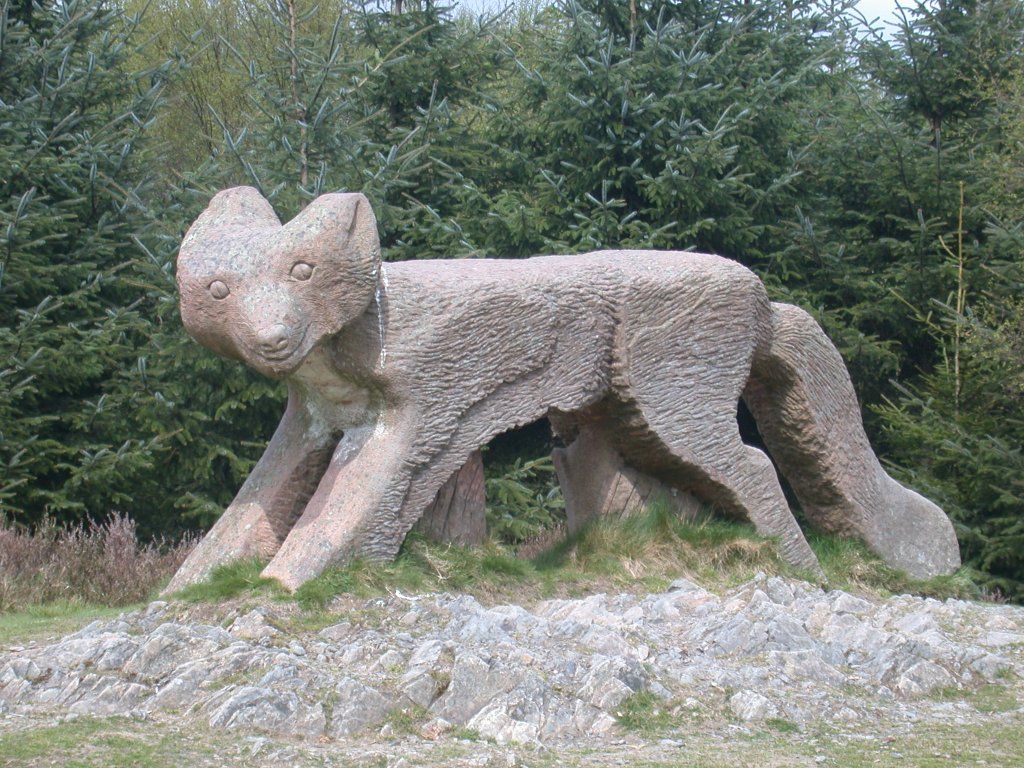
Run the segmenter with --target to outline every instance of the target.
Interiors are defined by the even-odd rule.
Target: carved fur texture
[[[476,450],[498,434],[548,416],[568,444],[583,433],[616,459],[592,464],[629,472],[633,486],[664,487],[694,496],[776,538],[787,561],[814,571],[818,563],[784,498],[774,466],[763,452],[742,442],[735,418],[742,395],[813,526],[861,539],[892,565],[920,577],[949,572],[960,564],[953,528],[940,508],[888,477],[876,458],[863,431],[859,407],[843,360],[813,319],[796,307],[771,303],[759,278],[735,261],[700,253],[624,250],[512,260],[427,260],[382,265],[374,215],[362,194],[324,194],[283,227],[257,190],[243,187],[219,193],[185,236],[177,263],[183,321],[196,341],[289,384],[288,408],[269,446],[236,498],[174,578],[170,591],[201,579],[218,565],[248,554],[270,559],[264,573],[292,590],[347,557],[391,558],[442,487]],[[587,497],[580,487],[609,485],[608,477],[576,477],[574,496]]]

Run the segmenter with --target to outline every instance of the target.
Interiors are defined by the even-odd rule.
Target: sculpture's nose
[[[288,344],[289,336],[287,327],[282,324],[273,324],[262,329],[257,332],[257,342],[261,351],[265,353],[273,353],[282,351]]]

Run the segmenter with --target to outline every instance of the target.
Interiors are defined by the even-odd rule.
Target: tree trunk
[[[417,523],[414,529],[433,541],[463,545],[479,545],[486,539],[485,492],[483,465],[480,451],[474,451],[464,465],[450,477],[438,492],[436,498]]]
[[[685,519],[694,519],[700,511],[702,505],[695,497],[627,466],[600,425],[596,423],[587,423],[580,426],[575,438],[566,448],[556,448],[552,455],[558,480],[565,500],[568,531],[574,533],[591,520],[606,516],[619,517],[646,512],[652,503],[660,501],[669,504],[673,513]]]

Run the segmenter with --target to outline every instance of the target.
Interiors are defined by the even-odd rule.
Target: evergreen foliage
[[[152,6],[144,1],[0,2],[0,506],[17,521],[97,519],[120,509],[150,535],[208,526],[227,504],[273,430],[283,403],[280,388],[200,349],[181,330],[173,279],[175,251],[184,230],[216,189],[242,183],[259,187],[286,220],[323,191],[365,191],[380,219],[385,259],[511,256],[612,247],[700,249],[737,258],[760,273],[775,298],[803,305],[822,322],[849,364],[874,443],[897,474],[941,503],[955,517],[966,560],[1008,596],[1024,597],[1021,381],[1021,268],[1024,263],[1024,85],[1019,56],[1024,44],[1022,0],[929,0],[908,4],[889,33],[853,25],[840,4],[806,0],[631,0],[556,0],[478,18],[433,0],[275,0],[268,4],[171,0]],[[507,472],[490,473],[494,522],[513,539],[535,529],[554,506],[548,471],[524,445]]]
[[[152,450],[160,435],[125,427],[140,391],[146,388],[145,355],[148,327],[130,265],[138,252],[133,240],[148,237],[152,217],[147,208],[152,179],[147,175],[140,141],[153,117],[167,72],[162,65],[129,72],[123,66],[134,42],[137,19],[122,16],[97,3],[71,2],[42,6],[4,2],[0,9],[0,295],[0,500],[6,513],[30,519],[45,511],[67,518],[105,512],[131,501],[135,479],[156,471]]]

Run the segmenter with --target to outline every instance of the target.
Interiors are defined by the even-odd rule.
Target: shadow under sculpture
[[[760,280],[742,265],[723,258],[690,252],[614,251],[513,260],[428,260],[382,264],[376,222],[368,200],[360,194],[324,194],[284,226],[256,189],[241,187],[219,192],[185,235],[176,267],[184,326],[199,343],[288,384],[288,408],[264,454],[227,510],[178,571],[168,590],[201,580],[218,565],[249,555],[270,560],[263,573],[293,590],[328,566],[355,557],[393,559],[410,529],[431,509],[421,529],[468,543],[482,538],[482,483],[475,479],[478,449],[498,434],[547,416],[568,446],[554,457],[573,523],[643,503],[653,494],[668,491],[684,514],[697,499],[754,524],[763,535],[776,537],[783,557],[794,565],[816,571],[819,565],[785,500],[775,470],[765,453],[742,442],[736,420],[737,402],[745,399],[776,462],[794,489],[809,522],[821,531],[859,538],[888,563],[919,578],[950,572],[959,565],[958,541],[943,510],[886,475],[867,441],[853,388],[841,357],[811,316],[793,306],[771,303]],[[460,471],[471,487],[459,489]]]

